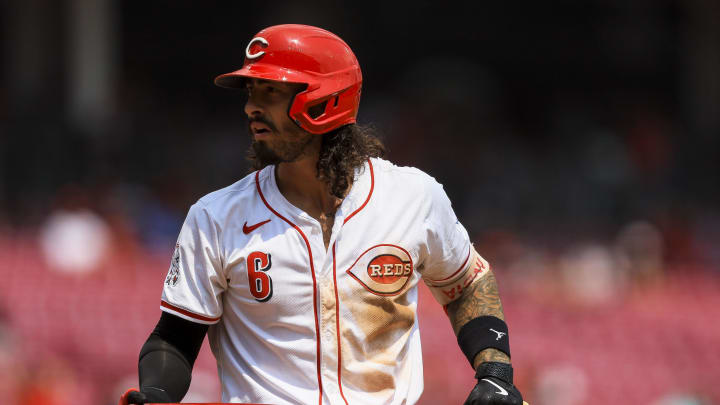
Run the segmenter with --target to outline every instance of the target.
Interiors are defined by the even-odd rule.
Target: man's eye
[[[277,90],[273,87],[268,86],[266,90],[268,94],[269,93],[273,93]]]

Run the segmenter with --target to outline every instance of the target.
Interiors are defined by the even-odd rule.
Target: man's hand
[[[480,378],[463,405],[523,405],[522,397],[520,393],[513,385],[506,382],[495,377]]]
[[[175,403],[169,395],[162,389],[154,387],[150,387],[144,386],[141,391],[134,388],[128,390],[120,399],[119,405],[131,405],[133,404],[142,405],[146,403]]]
[[[132,388],[125,392],[120,398],[119,405],[126,405],[135,404],[142,405],[148,402],[146,395],[136,389]]]
[[[524,405],[522,395],[512,383],[512,368],[509,364],[496,362],[484,362],[478,368],[476,373],[477,383],[463,405]]]

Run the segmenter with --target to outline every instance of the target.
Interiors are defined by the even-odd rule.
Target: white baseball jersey
[[[161,309],[191,321],[210,324],[209,341],[217,361],[223,402],[251,402],[279,404],[414,404],[423,390],[422,358],[416,311],[418,281],[422,278],[443,306],[458,296],[474,279],[487,272],[487,263],[473,252],[466,230],[457,220],[441,184],[416,168],[398,167],[383,159],[370,159],[357,173],[350,191],[337,210],[329,244],[326,250],[320,223],[288,202],[278,190],[273,165],[254,173],[224,189],[208,194],[192,206],[181,230],[162,295]]]

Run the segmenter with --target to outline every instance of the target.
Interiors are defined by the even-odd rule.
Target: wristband
[[[507,324],[502,320],[494,316],[481,316],[471,320],[462,327],[457,335],[458,344],[470,363],[471,367],[474,366],[474,360],[476,355],[483,350],[490,348],[494,348],[510,356],[510,353]]]

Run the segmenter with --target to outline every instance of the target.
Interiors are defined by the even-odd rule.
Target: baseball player
[[[160,320],[141,350],[139,362],[140,389],[130,389],[120,399],[120,405],[180,401],[188,390],[193,365],[206,333],[217,362],[223,401],[280,404],[414,404],[424,390],[420,340],[417,319],[417,284],[422,280],[447,312],[461,348],[479,379],[465,404],[523,404],[520,392],[514,387],[507,330],[495,279],[488,264],[475,250],[464,227],[460,224],[441,185],[419,169],[396,166],[381,158],[384,146],[366,129],[356,124],[361,88],[361,69],[350,47],[337,36],[320,28],[301,25],[278,25],[262,30],[247,43],[243,68],[215,78],[217,86],[246,90],[248,98],[245,108],[253,141],[250,156],[256,171],[228,187],[206,195],[190,208],[177,241],[162,294]]]

